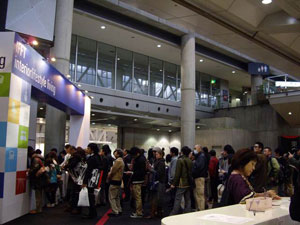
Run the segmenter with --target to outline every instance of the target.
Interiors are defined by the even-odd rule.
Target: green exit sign
[[[216,80],[212,79],[211,82],[211,84],[215,84],[216,82]]]

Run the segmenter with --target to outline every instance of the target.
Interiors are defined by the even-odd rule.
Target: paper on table
[[[209,221],[222,222],[233,224],[243,224],[254,220],[250,218],[241,217],[231,216],[220,214],[209,214],[201,217],[198,217],[198,219],[209,220]]]

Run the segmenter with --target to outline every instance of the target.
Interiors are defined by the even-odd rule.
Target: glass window
[[[78,46],[77,67],[77,73],[76,82],[79,82],[94,85],[95,83],[96,69],[95,71],[96,63],[96,41],[81,37],[78,37]]]
[[[211,84],[210,76],[205,74],[201,74],[201,97],[200,101],[202,106],[210,106],[210,102],[209,100],[211,92],[210,89],[210,82]]]
[[[170,64],[172,63],[165,62],[164,71],[165,82],[164,83],[165,87],[164,88],[164,98],[170,100],[174,100],[175,102],[177,98],[176,97],[177,93],[176,92],[176,74],[177,66],[174,64]]]
[[[134,54],[134,75],[133,92],[141,94],[148,95],[148,58],[147,56],[135,53]]]
[[[220,97],[220,79],[219,79],[212,77],[211,78],[211,85],[212,89],[211,102],[211,107],[215,108],[219,106],[220,104],[219,105]]]
[[[119,48],[117,48],[117,89],[120,90],[131,92],[132,88],[132,57],[133,59],[132,52],[130,51]]]
[[[178,72],[177,79],[177,101],[181,101],[181,67],[179,66],[177,66],[177,74]]]
[[[150,95],[153,96],[162,98],[163,96],[163,62],[160,60],[152,58],[150,58]]]
[[[98,43],[98,60],[97,81],[97,86],[99,86],[109,88],[114,88],[115,84],[114,79],[115,81],[115,47],[102,43]]]
[[[201,84],[200,77],[200,73],[196,71],[196,75],[195,90],[195,99],[196,105],[200,105],[201,94],[200,90],[201,90],[200,86]]]
[[[77,39],[76,35],[72,35],[71,44],[71,53],[70,58],[69,73],[71,76],[71,80],[74,81],[75,79],[75,65],[76,61],[75,63],[76,57],[76,40],[77,42],[76,37]]]

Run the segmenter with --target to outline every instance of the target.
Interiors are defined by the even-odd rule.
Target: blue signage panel
[[[84,99],[85,95],[74,85],[59,72],[55,67],[50,64],[30,46],[16,33],[14,44],[14,50],[12,66],[12,72],[16,75],[20,77],[28,82],[34,87],[46,95],[49,100],[49,103],[53,104],[57,104],[58,108],[64,109],[72,114],[84,115]]]
[[[248,63],[248,72],[249,74],[258,75],[269,75],[270,73],[270,69],[268,65],[263,63]]]

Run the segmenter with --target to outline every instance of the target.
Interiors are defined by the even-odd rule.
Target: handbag
[[[82,188],[79,194],[79,200],[77,205],[80,206],[85,207],[89,207],[90,205],[89,203],[88,190],[85,186],[84,188]]]

